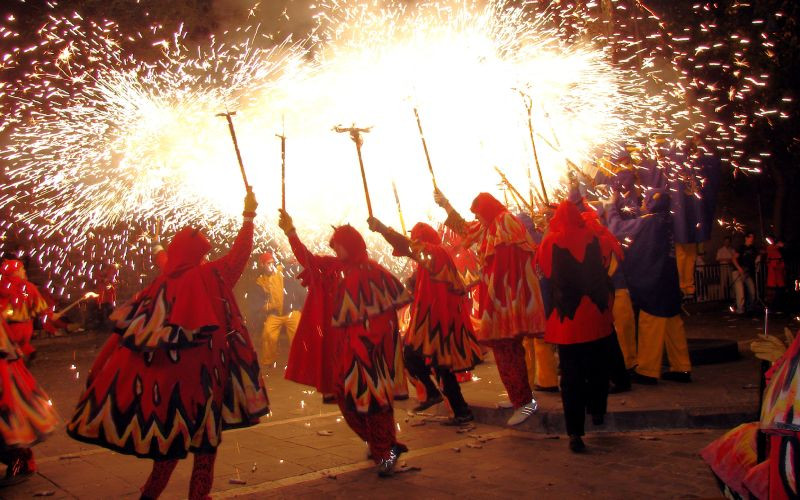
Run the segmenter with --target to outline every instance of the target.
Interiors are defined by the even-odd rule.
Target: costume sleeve
[[[299,238],[295,232],[288,238],[292,250],[298,262],[303,268],[307,269],[315,266],[316,256],[311,252],[307,248]]]
[[[393,255],[398,256],[413,257],[411,249],[411,243],[409,239],[403,235],[391,228],[387,228],[386,232],[381,234],[393,248]]]
[[[218,272],[227,286],[233,287],[240,277],[243,272],[252,251],[253,245],[254,225],[252,221],[245,221],[242,226],[232,246],[226,255],[208,264]]]
[[[641,220],[638,218],[626,220],[623,220],[615,203],[611,203],[606,208],[606,215],[607,227],[616,238],[621,241],[628,237],[633,237],[638,231],[641,225]]]
[[[41,315],[41,324],[43,329],[50,334],[55,334],[57,329],[56,320],[53,319],[53,313],[52,308],[50,308]]]
[[[457,234],[461,236],[465,236],[468,231],[468,225],[467,221],[460,216],[456,211],[450,211],[445,221],[445,225]]]

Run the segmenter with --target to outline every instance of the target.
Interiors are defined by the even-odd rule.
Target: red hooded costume
[[[22,353],[19,347],[10,337],[5,322],[0,318],[0,453],[6,455],[9,451],[32,447],[55,429],[59,420],[47,395],[40,388],[22,360]]]
[[[24,356],[29,356],[35,350],[30,343],[34,328],[33,320],[37,317],[41,317],[43,327],[49,331],[53,331],[50,321],[51,306],[35,285],[27,280],[23,263],[15,259],[4,260],[0,272],[0,310],[7,324],[8,334],[12,341],[20,347]]]
[[[404,342],[433,366],[456,372],[469,370],[482,360],[481,349],[476,340],[469,315],[471,307],[467,289],[452,257],[443,246],[439,234],[430,226],[424,223],[418,223],[411,229],[410,240],[390,229],[384,235],[393,247],[395,255],[409,257],[416,262],[416,278],[410,317],[410,325]]]
[[[401,283],[378,263],[368,258],[365,242],[359,233],[349,225],[337,227],[330,242],[331,247],[342,246],[348,255],[344,258],[313,255],[294,233],[288,238],[298,262],[305,268],[300,277],[309,290],[301,319],[290,353],[286,374],[287,379],[315,387],[321,392],[343,394],[344,401],[339,403],[361,414],[379,412],[391,408],[393,397],[395,365],[398,337],[397,309],[411,300]]]
[[[488,193],[480,193],[473,202],[471,209],[485,224],[479,220],[467,223],[455,213],[451,213],[446,224],[464,236],[463,246],[477,245],[477,252],[481,267],[481,279],[478,289],[479,307],[478,314],[481,324],[477,336],[480,341],[489,342],[496,340],[511,339],[523,335],[542,334],[545,324],[539,284],[534,269],[535,246],[523,224],[507,210],[505,206]]]
[[[593,341],[611,334],[613,327],[612,305],[614,292],[608,273],[613,255],[621,253],[618,241],[607,231],[603,232],[598,221],[592,219],[590,214],[584,217],[572,201],[564,201],[558,207],[541,244],[537,256],[537,264],[542,276],[543,295],[547,316],[546,341],[555,344],[573,344]]]
[[[231,290],[243,271],[252,249],[253,223],[245,222],[228,254],[213,262],[204,262],[211,245],[199,230],[185,228],[176,234],[166,253],[166,262],[160,275],[144,290],[113,312],[111,319],[115,322],[114,333],[105,344],[90,373],[85,390],[67,427],[68,434],[78,440],[100,445],[119,452],[156,459],[184,458],[189,451],[207,453],[215,451],[221,440],[221,430],[253,425],[269,411],[266,389],[260,375],[257,357]]]

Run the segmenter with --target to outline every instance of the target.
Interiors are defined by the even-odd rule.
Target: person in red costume
[[[150,285],[112,313],[113,332],[96,359],[88,377],[87,385],[67,426],[67,433],[76,440],[99,445],[121,453],[154,460],[152,472],[142,489],[142,499],[156,498],[162,493],[178,461],[193,452],[194,462],[189,492],[189,499],[208,499],[213,479],[213,466],[223,430],[254,425],[269,412],[267,393],[259,371],[259,362],[238,308],[232,290],[247,264],[253,245],[253,220],[257,203],[250,191],[244,202],[244,222],[229,252],[218,260],[206,261],[212,246],[200,230],[187,227],[179,231],[169,244],[161,273]]]
[[[776,300],[781,298],[786,285],[786,274],[785,261],[783,255],[784,242],[780,241],[776,241],[771,238],[767,238],[766,257],[766,263],[767,277],[766,281],[767,293],[767,298],[766,302],[769,304],[775,304]]]
[[[311,386],[324,393],[334,390],[341,413],[352,430],[369,445],[371,457],[377,463],[379,476],[391,476],[400,454],[407,451],[407,447],[396,440],[393,406],[396,349],[399,339],[397,309],[411,300],[400,281],[368,256],[365,242],[359,232],[349,225],[337,226],[329,243],[336,257],[313,255],[299,239],[290,216],[281,209],[279,225],[287,236],[295,256],[304,269],[300,276],[309,291],[287,365],[286,379]]]
[[[430,377],[431,367],[435,370],[454,415],[448,423],[452,425],[461,425],[473,420],[473,415],[461,392],[455,373],[470,370],[482,360],[482,354],[474,334],[469,314],[471,307],[466,287],[451,256],[443,246],[439,234],[430,225],[420,222],[412,228],[409,239],[374,218],[370,218],[368,222],[370,229],[380,233],[393,247],[394,255],[409,257],[417,264],[409,330],[405,338],[405,363],[412,376],[419,380],[425,385],[426,399],[414,410],[421,411],[442,401],[442,395]]]
[[[116,292],[119,270],[117,265],[108,265],[103,270],[99,277],[96,288],[97,295],[96,299],[97,315],[97,323],[100,327],[105,329],[113,326],[108,319],[116,304],[117,295]]]
[[[710,467],[717,480],[719,486],[726,498],[751,498],[777,500],[800,499],[800,393],[800,335],[794,335],[786,328],[786,343],[771,335],[762,335],[749,346],[756,357],[765,361],[764,388],[759,421],[742,424],[729,431],[705,447],[699,454]]]
[[[4,478],[0,479],[0,487],[16,484],[30,477],[37,469],[31,447],[42,440],[56,428],[59,420],[49,398],[39,386],[24,364],[21,349],[12,339],[10,330],[4,321],[0,318],[0,385],[0,448],[0,461],[7,466]]]
[[[481,280],[478,287],[480,329],[476,332],[478,340],[492,348],[499,373],[515,411],[508,421],[508,425],[519,425],[539,409],[528,382],[525,352],[522,342],[523,337],[540,335],[546,330],[540,288],[534,269],[535,245],[522,222],[510,213],[504,205],[488,193],[480,193],[473,201],[471,209],[478,219],[468,223],[459,215],[438,188],[434,194],[434,200],[449,213],[445,224],[464,238],[463,244],[466,248],[475,244],[480,264]]]
[[[52,313],[51,306],[35,285],[29,281],[22,261],[14,259],[4,260],[0,269],[0,310],[4,319],[7,323],[9,335],[12,341],[19,346],[25,358],[31,360],[35,355],[35,348],[30,344],[34,328],[34,319],[39,317],[44,328],[54,333],[50,320]]]
[[[603,236],[590,220],[584,218],[574,203],[564,200],[558,207],[550,223],[537,254],[537,268],[541,274],[541,282],[547,318],[545,340],[558,346],[561,372],[561,393],[570,450],[580,452],[586,448],[583,442],[585,414],[591,413],[594,425],[602,425],[606,411],[611,359],[616,340],[613,336],[613,292],[609,271],[615,255],[621,255],[621,247],[615,238]]]

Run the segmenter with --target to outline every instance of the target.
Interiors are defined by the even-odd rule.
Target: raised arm
[[[250,190],[245,197],[243,217],[243,222],[241,227],[233,244],[227,254],[209,264],[214,269],[218,272],[227,286],[233,287],[240,277],[246,266],[252,251],[253,245],[254,226],[253,221],[256,214],[257,202],[253,193]]]
[[[413,257],[410,245],[410,240],[406,237],[393,229],[384,225],[381,221],[374,217],[372,217],[367,220],[370,229],[381,234],[384,238],[393,248],[394,255],[398,256]]]
[[[447,218],[445,221],[445,225],[460,236],[465,236],[468,231],[468,223],[452,206],[449,201],[437,187],[434,192],[434,201],[447,212]]]
[[[279,208],[279,217],[278,226],[283,230],[289,241],[292,250],[299,264],[306,269],[315,267],[316,256],[310,251],[307,248],[298,236],[291,217],[285,210]]]

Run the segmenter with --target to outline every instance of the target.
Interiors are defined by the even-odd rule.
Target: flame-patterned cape
[[[333,327],[330,320],[333,316],[333,295],[341,276],[343,269],[340,261],[333,256],[318,256],[310,252],[295,234],[289,238],[291,247],[299,263],[303,266],[303,271],[297,276],[308,290],[295,336],[291,345],[285,375],[285,379],[313,387],[322,394],[331,394],[337,391],[337,382],[340,374],[338,364],[343,334],[340,330]]]
[[[234,298],[232,288],[243,272],[252,248],[253,223],[245,222],[228,254],[213,262],[203,262],[210,246],[202,234],[189,228],[181,230],[167,249],[167,262],[160,275],[147,289],[113,312],[114,330],[92,367],[85,390],[67,427],[68,434],[78,440],[99,445],[122,453],[156,459],[184,458],[188,452],[213,452],[221,442],[221,430],[253,425],[269,411],[266,389],[260,375],[258,360]]]
[[[337,227],[330,244],[339,244],[348,249],[348,257],[343,259],[313,255],[294,233],[289,240],[297,259],[304,268],[302,279],[309,290],[300,324],[291,348],[286,378],[320,388],[331,388],[342,396],[346,406],[360,413],[376,413],[391,407],[393,399],[395,370],[403,368],[395,366],[397,347],[399,341],[397,309],[410,301],[410,297],[400,282],[378,263],[368,258],[363,237],[349,225]],[[325,379],[333,379],[332,385]]]
[[[564,200],[557,209],[537,253],[537,265],[542,275],[541,283],[547,319],[546,341],[555,344],[568,344],[588,342],[611,335],[613,326],[612,306],[614,293],[608,272],[614,254],[619,252],[619,245],[613,237],[599,237],[599,228],[593,224],[588,224],[575,204]]]
[[[765,432],[777,434],[783,434],[800,433],[800,335],[798,335],[789,348],[780,359],[776,361],[766,375],[769,382],[764,394],[761,416],[761,429]]]
[[[40,317],[43,328],[52,333],[54,329],[50,317],[51,305],[34,284],[28,281],[22,261],[14,259],[4,260],[0,269],[0,310],[2,317],[7,323],[7,331],[12,341],[20,347],[25,356],[30,355],[34,350],[30,343],[34,328],[33,319]]]
[[[738,426],[711,443],[701,451],[701,455],[724,486],[742,498],[756,498],[787,499],[800,497],[800,418],[797,413],[800,408],[800,394],[798,390],[800,375],[800,336],[798,336],[783,356],[776,361],[766,375],[767,383],[762,404],[760,422],[754,422]],[[756,437],[759,429],[768,435],[768,455],[765,461],[758,463]]]
[[[437,232],[426,223],[418,223],[412,228],[410,240],[390,228],[383,236],[393,245],[395,255],[409,257],[416,262],[416,277],[408,331],[404,339],[406,344],[434,366],[457,372],[470,370],[482,360],[481,349],[476,340],[469,315],[471,307],[467,289],[452,257],[443,246]]]
[[[472,204],[472,211],[488,222],[487,226],[477,220],[467,223],[455,212],[449,214],[446,225],[464,237],[462,244],[466,247],[476,244],[478,257],[481,267],[481,280],[477,289],[479,302],[478,315],[480,327],[476,334],[479,341],[490,343],[495,340],[508,339],[526,335],[541,335],[545,329],[545,320],[539,283],[535,271],[534,259],[536,248],[523,224],[507,210],[505,206],[487,193],[480,193]]]
[[[23,264],[20,260],[11,259],[3,261],[0,271],[0,306],[5,322],[22,322],[31,321],[36,317],[45,313],[49,310],[50,306],[44,296],[39,292],[38,288],[25,277]]]
[[[454,231],[443,225],[440,229],[442,244],[452,258],[464,284],[469,289],[471,289],[479,284],[480,280],[480,265],[476,256],[470,248],[462,246],[462,237]]]
[[[0,436],[0,453],[17,448],[28,448],[41,441],[54,430],[58,423],[58,418],[47,394],[40,388],[22,360],[22,351],[10,338],[5,322],[0,318],[0,385]]]

